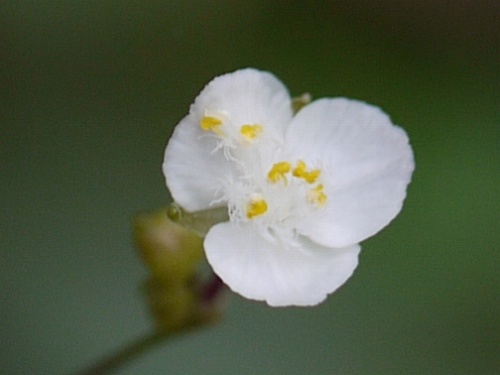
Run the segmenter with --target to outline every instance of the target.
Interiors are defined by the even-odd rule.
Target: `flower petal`
[[[285,306],[292,305],[305,306],[318,304],[339,287],[351,276],[358,263],[359,244],[341,249],[329,249],[305,240],[301,244],[302,248],[294,247],[285,248],[269,242],[250,226],[230,223],[222,223],[213,227],[206,236],[204,244],[208,260],[215,272],[232,290],[249,299],[263,300],[272,306]]]
[[[332,247],[343,247],[358,243],[376,233],[388,224],[401,209],[414,167],[413,155],[406,133],[400,128],[393,125],[389,117],[378,108],[359,101],[338,98],[319,100],[303,108],[292,121],[286,135],[286,145],[304,160],[320,160],[324,163],[326,172],[323,177],[328,181],[328,204],[313,217],[302,222],[299,231],[322,245]]]
[[[283,141],[285,128],[292,117],[291,99],[285,86],[272,74],[252,69],[245,69],[217,77],[210,82],[200,93],[191,107],[190,112],[177,126],[166,147],[163,165],[163,170],[167,185],[174,200],[189,212],[205,209],[217,198],[216,193],[223,180],[237,177],[236,166],[227,160],[220,148],[214,152],[220,145],[217,135],[200,129],[200,121],[207,113],[224,112],[234,124],[260,124]]]
[[[217,146],[217,140],[213,137],[202,136],[202,132],[192,115],[188,115],[176,126],[175,130],[166,147],[163,165],[163,171],[169,191],[175,201],[187,211],[198,211],[208,208],[215,199],[217,190],[221,179],[234,173],[233,166],[224,156],[222,152],[212,152]]]
[[[224,112],[232,124],[236,126],[241,126],[247,124],[258,124],[264,126],[264,131],[268,130],[279,135],[283,139],[284,132],[293,115],[291,98],[286,87],[273,74],[249,68],[229,73],[215,78],[204,88],[191,107],[190,112],[196,118],[201,119],[208,112]]]

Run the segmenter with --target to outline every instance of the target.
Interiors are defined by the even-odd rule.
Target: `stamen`
[[[251,141],[253,140],[261,134],[263,130],[263,126],[256,124],[246,124],[242,126],[241,125],[240,131],[241,135],[248,140]]]
[[[220,129],[220,127],[223,123],[221,120],[215,117],[211,116],[205,116],[201,118],[200,122],[200,126],[203,130],[208,131],[210,130],[217,134],[222,136],[223,134]]]
[[[247,206],[247,218],[250,219],[263,214],[267,211],[268,208],[267,203],[262,197],[260,194],[254,194],[251,198],[251,199]]]
[[[274,164],[271,169],[268,173],[268,179],[271,183],[275,183],[279,181],[279,180],[283,180],[287,184],[287,180],[285,174],[289,172],[291,168],[291,164],[289,162],[283,161],[285,162],[279,162]]]
[[[307,172],[307,168],[305,162],[301,160],[299,160],[296,167],[294,168],[293,172],[293,176],[304,179],[307,183],[311,184],[315,182],[319,176],[320,176],[321,172],[319,169],[315,169]]]
[[[327,197],[323,190],[324,188],[325,187],[321,184],[310,190],[308,197],[309,202],[322,206],[326,203],[327,199]]]

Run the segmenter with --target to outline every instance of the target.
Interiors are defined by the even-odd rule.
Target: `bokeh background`
[[[71,374],[149,331],[152,325],[139,288],[147,273],[131,244],[131,218],[135,212],[157,208],[170,202],[161,173],[163,150],[171,132],[203,85],[216,75],[249,66],[272,71],[286,83],[293,95],[309,92],[314,96],[348,96],[381,106],[409,135],[415,152],[417,167],[402,214],[386,230],[364,243],[360,264],[353,278],[323,304],[314,308],[275,309],[233,295],[222,324],[187,335],[151,351],[118,373],[129,374],[500,374],[499,179],[499,2],[454,0],[418,1],[204,1],[200,0],[142,1],[0,1],[0,186],[1,190],[0,265],[0,374]]]

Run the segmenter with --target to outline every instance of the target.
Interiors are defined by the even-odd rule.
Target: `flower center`
[[[323,184],[319,183],[312,187],[319,178],[321,174],[320,169],[309,169],[304,161],[300,160],[296,162],[294,169],[292,163],[287,161],[281,161],[273,164],[267,174],[267,178],[265,184],[257,184],[258,193],[251,194],[249,199],[246,204],[246,215],[249,220],[264,215],[268,210],[268,205],[271,209],[271,218],[265,221],[270,225],[278,224],[282,223],[292,216],[299,217],[308,213],[313,209],[321,207],[325,205],[327,201],[327,197]],[[267,201],[263,198],[266,197]]]
[[[268,134],[264,134],[264,126],[260,124],[251,122],[238,125],[227,111],[215,110],[205,110],[204,116],[200,120],[200,128],[205,131],[212,132],[219,138],[219,143],[215,150],[222,149],[228,162],[233,165],[239,177],[235,180],[231,179],[220,187],[223,192],[223,199],[228,201],[230,220],[235,221],[252,222],[267,231],[289,238],[293,237],[297,220],[312,213],[326,204],[328,199],[324,185],[321,180],[321,169],[309,167],[304,160],[297,159],[279,161],[270,163],[281,149],[280,140],[271,138]],[[259,142],[253,142],[259,138]]]

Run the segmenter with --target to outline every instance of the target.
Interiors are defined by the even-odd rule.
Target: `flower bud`
[[[153,277],[173,283],[181,283],[195,275],[196,269],[203,258],[203,240],[193,232],[171,221],[168,216],[166,208],[155,212],[140,214],[134,219],[134,236],[140,255],[152,273]]]
[[[173,284],[153,277],[148,280],[145,285],[145,292],[149,303],[149,307],[157,328],[163,332],[174,332],[195,325],[198,310],[197,295],[195,289],[186,283],[177,283]]]

